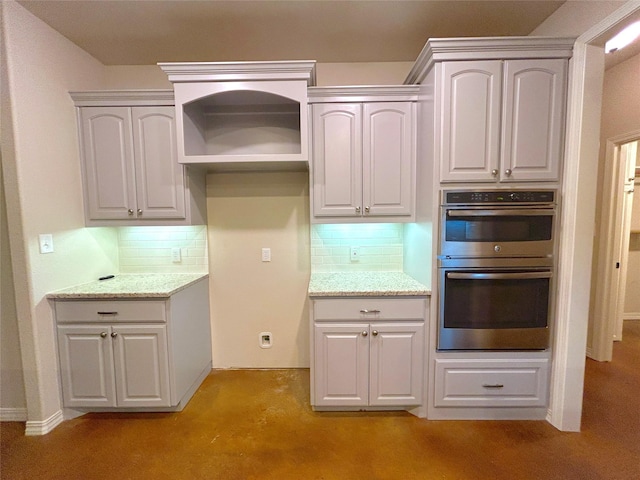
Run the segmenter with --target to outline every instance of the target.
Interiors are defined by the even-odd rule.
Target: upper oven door
[[[480,207],[442,206],[440,255],[456,258],[467,257],[545,257],[553,255],[553,235],[555,210],[552,206],[540,207],[515,206],[503,207]]]

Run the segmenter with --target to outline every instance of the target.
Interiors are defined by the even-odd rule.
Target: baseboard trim
[[[629,313],[625,313],[623,316],[623,321],[636,321],[640,320],[640,312],[631,312]]]
[[[63,422],[64,418],[62,410],[58,410],[58,411],[48,418],[42,421],[27,421],[26,423],[25,436],[34,436],[45,435],[50,432],[61,423]]]
[[[7,422],[25,422],[27,419],[27,412],[26,408],[0,408],[0,421]]]

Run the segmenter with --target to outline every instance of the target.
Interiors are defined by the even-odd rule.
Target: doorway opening
[[[640,299],[633,295],[627,295],[640,279],[640,262],[636,257],[640,257],[640,190],[634,197],[635,183],[640,180],[635,172],[640,165],[640,130],[607,140],[601,211],[593,276],[595,281],[591,299],[593,315],[590,324],[592,337],[591,348],[587,350],[587,356],[597,361],[611,361],[613,353],[613,342],[622,340],[623,324],[625,318],[640,318]]]

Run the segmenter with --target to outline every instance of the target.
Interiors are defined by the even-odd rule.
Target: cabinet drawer
[[[381,298],[377,297],[363,298],[353,299],[330,299],[314,300],[314,320],[319,321],[354,320],[372,321],[377,320],[423,320],[425,316],[425,300],[421,298],[411,299]]]
[[[98,300],[64,301],[57,300],[55,304],[56,319],[58,323],[117,322],[166,322],[166,305],[164,300],[147,300],[143,301],[137,300]]]
[[[435,384],[435,407],[497,407],[520,406],[524,407],[545,406],[547,402],[548,380],[548,359],[497,359],[493,360],[453,359],[436,359]]]

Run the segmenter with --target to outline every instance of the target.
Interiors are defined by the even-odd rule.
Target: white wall
[[[105,272],[113,272],[117,267],[117,250],[114,229],[84,229],[75,112],[68,90],[103,89],[101,64],[13,1],[2,1],[0,5],[2,9],[3,84],[2,93],[2,156],[5,192],[8,207],[7,215],[24,377],[28,420],[27,428],[45,429],[59,417],[61,406],[53,321],[51,307],[45,296],[47,292],[94,279]],[[39,253],[37,235],[41,233],[53,233],[54,253],[43,255]]]
[[[0,168],[0,420],[26,420],[26,402],[22,372],[21,352],[18,337],[18,328],[11,262],[11,254],[6,213],[6,204],[4,192],[2,185],[2,168]]]
[[[316,63],[316,85],[321,86],[364,85],[401,85],[414,63],[412,62],[363,62],[361,63]],[[172,85],[168,80],[167,75],[156,65],[140,65],[136,66],[104,66],[104,89],[138,89],[142,88],[159,89],[171,89]]]
[[[599,178],[602,179],[604,175],[604,169],[610,168],[606,156],[606,144],[608,139],[626,134],[632,131],[640,130],[640,55],[636,55],[605,72],[603,95],[603,103],[601,127],[600,171]],[[638,234],[634,234],[631,238],[627,274],[627,294],[625,300],[625,314],[640,314],[640,297],[637,293],[640,286],[640,254]],[[602,187],[600,183],[598,192],[602,192]]]
[[[613,1],[580,0],[576,1],[567,1],[561,6],[549,17],[534,30],[529,34],[536,36],[560,36],[577,37],[588,30],[617,9],[626,3],[625,1]]]
[[[307,292],[310,269],[309,209],[308,172],[259,173],[233,173],[209,174],[207,179],[208,239],[209,244],[213,363],[214,367],[272,368],[309,367],[309,320]],[[264,331],[273,333],[273,346],[269,349],[261,349],[258,342],[259,334]],[[271,248],[271,262],[261,262],[262,247]]]
[[[360,63],[320,63],[316,65],[317,86],[367,85],[402,85],[414,62],[387,62],[383,63],[369,62],[371,63],[364,62]]]

